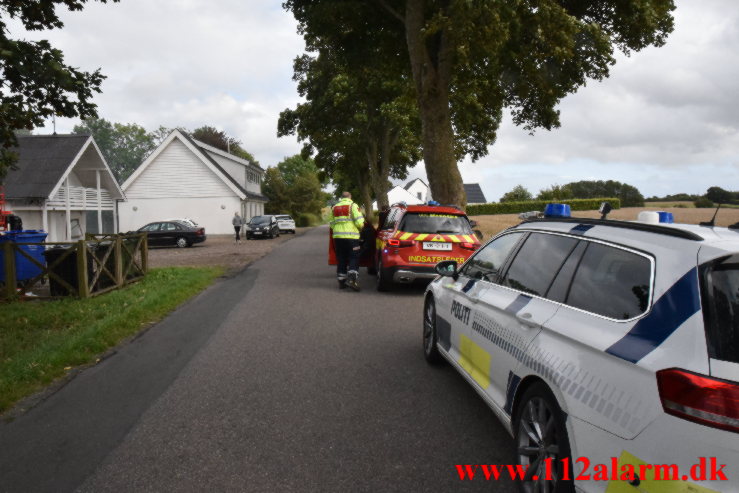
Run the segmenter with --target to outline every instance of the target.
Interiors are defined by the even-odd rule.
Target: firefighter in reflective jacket
[[[337,277],[341,290],[347,286],[359,292],[358,266],[360,251],[360,231],[364,224],[364,218],[357,205],[352,201],[350,192],[343,192],[341,200],[332,207],[329,216],[330,225],[332,229],[333,238],[337,261]]]

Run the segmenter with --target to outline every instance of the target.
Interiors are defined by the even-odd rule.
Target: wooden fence
[[[0,296],[8,299],[19,298],[57,298],[71,296],[86,298],[104,293],[119,288],[144,277],[148,269],[148,247],[146,234],[98,235],[87,234],[86,239],[73,242],[20,243],[7,241],[0,244],[4,253],[4,279],[0,279]],[[37,268],[40,272],[31,278],[21,281],[16,281],[16,257],[22,258]],[[31,254],[24,250],[24,246],[44,246],[46,262],[41,262]]]

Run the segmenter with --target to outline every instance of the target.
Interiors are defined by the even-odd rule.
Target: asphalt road
[[[454,464],[506,464],[512,459],[512,441],[479,397],[450,366],[430,367],[425,363],[421,347],[422,287],[402,288],[392,293],[376,293],[373,278],[362,273],[363,292],[338,291],[333,268],[326,265],[327,230],[324,226],[284,244],[237,275],[217,283],[111,357],[84,372],[43,403],[12,422],[0,424],[0,491],[205,491],[515,491],[512,482],[460,481]]]

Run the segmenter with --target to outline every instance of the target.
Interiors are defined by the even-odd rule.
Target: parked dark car
[[[205,241],[206,239],[205,229],[202,227],[193,227],[183,222],[175,221],[163,221],[150,223],[139,229],[138,232],[143,232],[147,234],[148,244],[151,246],[163,246],[172,245],[181,248],[192,246],[193,244]]]
[[[266,237],[273,238],[280,235],[280,229],[276,217],[272,215],[253,216],[247,224],[246,235],[246,239],[262,238]]]

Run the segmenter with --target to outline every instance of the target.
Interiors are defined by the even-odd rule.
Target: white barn
[[[18,146],[10,150],[17,153],[19,158],[15,169],[10,170],[4,181],[6,208],[22,219],[24,229],[41,230],[48,232],[47,241],[70,241],[83,238],[86,233],[113,233],[117,231],[115,211],[117,202],[125,200],[125,196],[92,137],[88,135],[54,135],[17,136]]]
[[[174,130],[122,185],[128,201],[119,208],[120,231],[135,230],[151,222],[179,218],[190,218],[205,228],[207,234],[233,234],[231,219],[236,211],[248,220],[255,215],[262,215],[267,198],[261,194],[261,185],[265,171],[258,165],[191,138],[180,130]]]

